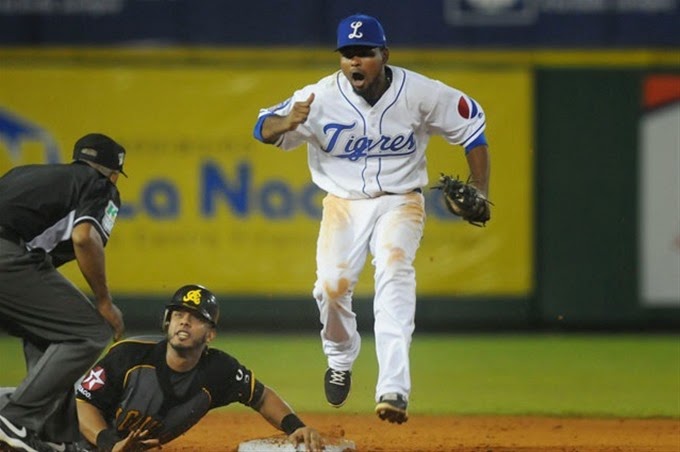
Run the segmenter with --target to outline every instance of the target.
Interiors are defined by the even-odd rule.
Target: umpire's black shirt
[[[18,166],[12,169],[0,178],[0,226],[4,229],[11,231],[24,240],[29,249],[42,248],[51,255],[54,266],[57,267],[75,258],[71,236],[74,226],[84,221],[92,223],[100,234],[105,246],[108,240],[121,204],[119,192],[114,184],[105,176],[84,162],[77,162],[69,164],[50,164]]]

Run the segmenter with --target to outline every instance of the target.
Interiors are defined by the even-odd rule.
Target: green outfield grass
[[[410,407],[411,413],[444,414],[526,414],[568,416],[635,417],[680,417],[680,336],[672,335],[417,335],[411,348],[413,388]],[[257,377],[280,393],[298,412],[334,412],[324,400],[322,379],[326,364],[317,335],[223,335],[212,345],[229,352],[254,371]],[[349,413],[373,412],[373,395],[377,372],[373,339],[367,335],[363,340],[362,351],[354,369],[352,395],[342,411]],[[0,386],[16,385],[24,373],[20,342],[16,339],[0,335]]]

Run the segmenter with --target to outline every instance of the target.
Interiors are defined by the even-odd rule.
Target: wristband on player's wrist
[[[290,413],[283,418],[281,422],[281,429],[288,435],[290,435],[298,429],[306,426],[294,413]]]
[[[103,452],[110,452],[113,448],[115,444],[119,441],[119,438],[116,429],[110,428],[101,431],[97,434],[96,443],[98,451]]]

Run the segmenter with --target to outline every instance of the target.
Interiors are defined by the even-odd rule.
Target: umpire
[[[106,278],[104,249],[111,233],[121,203],[116,183],[122,171],[126,150],[107,135],[92,133],[79,139],[74,146],[72,164],[41,164],[20,166],[12,169],[0,178],[0,326],[11,334],[22,338],[28,374],[14,392],[0,399],[0,447],[3,443],[17,450],[61,450],[76,442],[79,436],[75,403],[74,384],[95,361],[111,339],[120,340],[124,330],[122,313],[112,301]],[[75,259],[93,294],[95,303],[56,270],[59,266]]]

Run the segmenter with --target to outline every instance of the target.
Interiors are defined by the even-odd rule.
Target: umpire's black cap
[[[80,160],[89,161],[96,163],[112,170],[118,171],[127,177],[127,174],[123,171],[123,167],[126,151],[122,146],[109,137],[100,133],[91,133],[82,137],[75,143],[73,153],[73,160]]]

